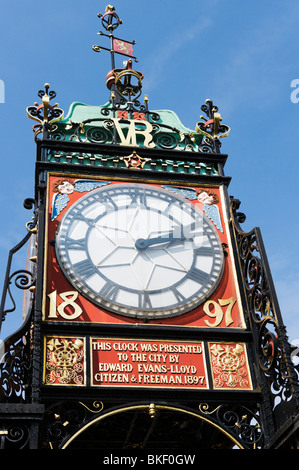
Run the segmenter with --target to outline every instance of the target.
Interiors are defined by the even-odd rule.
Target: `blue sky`
[[[180,0],[116,0],[113,4],[123,23],[118,29],[117,36],[129,40],[137,40],[133,50],[139,60],[136,68],[144,73],[143,92],[148,94],[150,109],[170,109],[176,112],[185,126],[194,129],[202,113],[200,107],[208,97],[218,106],[224,123],[231,127],[231,134],[222,141],[222,152],[230,155],[224,171],[233,178],[228,192],[242,201],[241,209],[248,216],[243,228],[250,231],[255,225],[261,228],[284,321],[290,340],[299,344],[299,245],[298,198],[299,158],[298,154],[299,108],[299,72],[298,45],[299,3],[295,0],[269,0],[245,2],[238,0],[190,0],[186,3]],[[57,93],[56,100],[67,114],[71,103],[77,101],[93,105],[105,104],[109,95],[105,82],[107,73],[110,69],[110,58],[108,52],[95,53],[92,49],[93,43],[108,47],[108,40],[95,34],[102,28],[96,13],[103,12],[108,2],[70,0],[45,2],[16,0],[1,5],[0,28],[1,58],[0,79],[4,85],[4,102],[0,104],[0,208],[1,212],[0,257],[1,262],[0,287],[3,283],[8,252],[26,233],[25,225],[32,213],[23,209],[23,199],[34,196],[34,176],[35,146],[32,129],[33,122],[26,117],[26,108],[38,100],[36,93],[47,81]],[[3,324],[0,338],[3,339],[21,325],[20,303],[18,311],[11,314]],[[117,66],[122,66],[122,59],[118,59]],[[291,87],[292,81],[298,89]]]

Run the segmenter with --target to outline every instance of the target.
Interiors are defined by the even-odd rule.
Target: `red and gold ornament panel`
[[[118,324],[143,324],[142,320],[131,318],[116,314],[95,305],[87,299],[71,285],[62,272],[56,258],[54,242],[56,233],[60,220],[69,208],[84,195],[103,186],[120,184],[125,181],[73,177],[65,175],[49,175],[48,186],[47,225],[47,232],[45,252],[46,257],[44,283],[45,290],[43,320],[54,322],[66,322]],[[190,311],[177,316],[163,319],[150,320],[148,324],[157,325],[161,324],[171,326],[225,328],[245,328],[235,272],[234,261],[226,219],[224,215],[226,209],[223,194],[221,187],[208,187],[202,186],[194,187],[152,183],[150,184],[166,191],[177,192],[191,204],[195,204],[213,223],[226,254],[224,258],[224,269],[220,283],[209,299]]]
[[[201,390],[252,390],[252,385],[245,343],[219,342],[210,342],[206,344],[202,341],[190,341],[124,338],[94,337],[88,338],[73,336],[44,336],[44,384],[60,386],[89,386],[97,388],[105,387],[114,388],[135,388]],[[206,355],[206,345],[208,352]]]

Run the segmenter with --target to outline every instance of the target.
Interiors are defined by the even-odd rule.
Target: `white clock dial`
[[[218,285],[222,274],[224,261],[222,245],[213,225],[195,205],[178,196],[156,187],[149,185],[127,183],[129,184],[113,184],[108,187],[97,189],[78,200],[66,213],[59,226],[55,244],[58,261],[65,275],[76,289],[93,303],[118,314],[149,320],[175,316],[191,310],[208,298]]]

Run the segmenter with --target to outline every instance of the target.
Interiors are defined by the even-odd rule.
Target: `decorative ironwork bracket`
[[[29,210],[34,207],[34,215],[31,222],[26,223],[27,233],[21,241],[9,251],[6,271],[0,308],[0,331],[1,329],[2,321],[4,321],[7,313],[13,312],[16,308],[16,304],[12,295],[10,287],[13,281],[15,286],[23,290],[28,289],[34,289],[35,281],[35,277],[33,273],[25,269],[16,271],[11,273],[12,262],[14,254],[20,250],[28,241],[33,233],[36,233],[37,217],[36,200],[27,197],[24,202],[25,209]],[[7,294],[12,302],[12,308],[7,308],[6,306]]]
[[[245,215],[238,211],[240,204],[239,200],[231,198],[231,223],[238,255],[239,267],[244,284],[248,321],[254,337],[254,346],[258,360],[257,368],[258,374],[258,379],[264,398],[263,410],[265,422],[268,426],[268,437],[273,436],[285,422],[287,416],[291,417],[296,413],[299,403],[299,396],[298,381],[295,369],[291,359],[291,349],[283,322],[260,230],[259,228],[255,228],[249,232],[244,232],[239,224],[245,221]]]
[[[208,403],[203,403],[199,405],[199,410],[202,416],[209,417],[210,420],[216,423],[226,430],[231,436],[235,437],[238,442],[246,449],[259,449],[263,447],[264,441],[264,434],[260,423],[259,408],[253,411],[247,407],[240,405],[235,406],[223,404],[210,406]]]

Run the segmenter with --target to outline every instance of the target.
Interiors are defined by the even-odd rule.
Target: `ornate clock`
[[[95,304],[114,313],[145,320],[158,319],[177,316],[191,310],[205,301],[217,287],[222,275],[224,264],[223,249],[215,228],[206,216],[192,203],[175,194],[151,185],[130,183],[119,183],[97,189],[81,198],[68,209],[58,226],[55,246],[58,262],[64,274],[69,281],[82,295]]]

